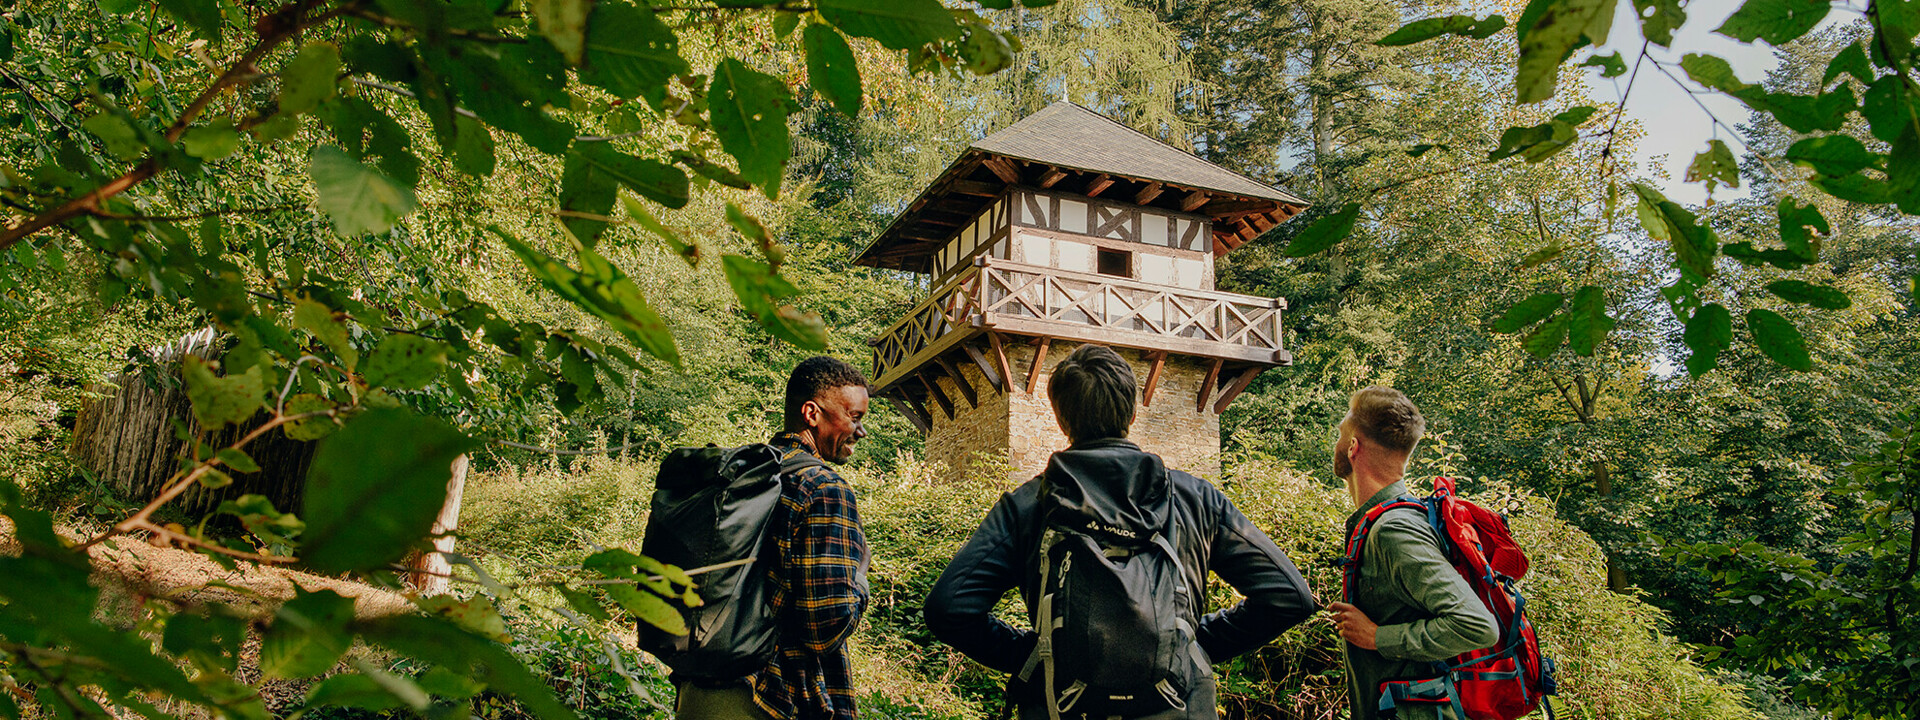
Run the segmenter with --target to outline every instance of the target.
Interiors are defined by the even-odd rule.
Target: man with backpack
[[[1317,606],[1294,563],[1207,481],[1170,468],[1125,438],[1135,412],[1136,385],[1130,365],[1107,347],[1084,344],[1053,369],[1046,389],[1070,447],[1053,455],[1043,475],[1002,496],[977,531],[947,567],[926,601],[925,616],[935,636],[986,666],[1009,674],[1008,702],[1021,718],[1126,718],[1130,720],[1217,719],[1212,665],[1254,649],[1310,617]],[[1207,572],[1215,572],[1247,598],[1232,608],[1204,615]],[[1034,630],[1015,629],[990,613],[1006,591],[1019,587]]]
[[[857,713],[846,644],[866,607],[869,554],[852,488],[823,462],[845,463],[865,432],[862,422],[868,407],[868,382],[861,372],[843,361],[819,355],[799,363],[786,385],[784,430],[766,444],[732,448],[682,448],[663,460],[642,554],[687,568],[712,568],[696,578],[704,604],[686,610],[690,632],[675,637],[641,624],[640,645],[669,665],[679,693],[675,717],[679,720],[854,720]]]
[[[1369,720],[1380,716],[1383,690],[1392,701],[1424,703],[1421,710],[1457,720],[1455,698],[1438,699],[1439,685],[1399,682],[1446,676],[1445,670],[1434,666],[1462,654],[1494,646],[1501,638],[1495,617],[1449,560],[1431,521],[1417,501],[1369,515],[1378,506],[1412,496],[1402,479],[1410,456],[1424,433],[1425,419],[1406,394],[1377,385],[1354,392],[1334,450],[1335,473],[1346,482],[1356,509],[1346,523],[1350,539],[1363,520],[1372,520],[1359,551],[1357,568],[1349,568],[1351,601],[1330,603],[1329,612],[1344,642],[1352,719]],[[1398,717],[1423,718],[1427,715],[1401,712]]]

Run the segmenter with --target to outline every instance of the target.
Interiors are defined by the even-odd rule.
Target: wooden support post
[[[993,349],[997,366],[1001,375],[1005,380],[1002,391],[1010,391],[1014,380],[1010,371],[1010,364],[1005,352],[1004,342],[998,332],[989,331],[988,335]]]
[[[930,420],[924,416],[922,412],[917,411],[900,398],[890,393],[886,398],[895,410],[908,419],[910,423],[923,434],[930,432]],[[906,394],[903,391],[900,395]]]
[[[1265,370],[1266,366],[1254,366],[1244,370],[1227,386],[1215,404],[1214,409],[1215,414],[1221,414],[1239,394],[1247,388],[1255,378]]]
[[[930,431],[933,420],[933,415],[924,402],[902,387],[897,390],[899,396],[904,399],[912,410],[923,420]]]
[[[1005,374],[997,371],[994,365],[984,352],[972,343],[963,343],[961,347],[981,372],[983,376],[994,389],[999,392],[1006,392]]]
[[[938,386],[937,382],[931,379],[928,374],[923,372],[916,376],[949,420],[955,419],[955,407],[952,402]]]
[[[457,530],[465,481],[470,462],[469,455],[463,454],[453,460],[445,500],[432,526],[432,551],[420,554],[412,564],[411,583],[423,597],[447,594],[450,589],[451,564],[442,553],[452,553],[455,549],[456,537],[452,534]]]
[[[1156,390],[1163,366],[1168,355],[1167,351],[1155,351],[1148,354],[1151,363],[1143,393],[1142,406],[1150,406]]]
[[[1224,363],[1223,359],[1215,359],[1211,364],[1208,372],[1197,394],[1196,407],[1196,412],[1204,412],[1208,404]]]
[[[966,400],[970,408],[976,408],[980,405],[977,393],[965,376],[960,367],[956,366],[945,354],[935,358],[936,362],[953,381],[959,394]]]
[[[1038,345],[1033,360],[1030,365],[1027,381],[1026,391],[1030,395],[1034,394],[1037,388],[1037,383],[1042,367],[1044,366],[1050,343],[1050,338],[1044,336],[1038,339]]]

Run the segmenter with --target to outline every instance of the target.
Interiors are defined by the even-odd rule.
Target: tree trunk
[[[410,584],[417,588],[421,596],[432,596],[446,594],[450,588],[451,565],[442,554],[454,552],[456,539],[452,534],[457,528],[465,481],[469,465],[469,455],[462,454],[452,461],[452,474],[448,483],[446,498],[432,529],[434,551],[420,554],[413,563]]]
[[[1628,582],[1624,569],[1620,564],[1615,553],[1605,552],[1608,588],[1615,593],[1626,593]],[[1613,489],[1608,464],[1603,460],[1596,460],[1591,463],[1591,475],[1597,492],[1604,501],[1611,496]]]

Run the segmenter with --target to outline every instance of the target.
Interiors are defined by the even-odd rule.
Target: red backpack
[[[1383,716],[1393,717],[1402,705],[1438,707],[1451,704],[1459,717],[1475,720],[1515,720],[1544,705],[1549,720],[1554,716],[1545,696],[1555,694],[1554,661],[1542,654],[1534,628],[1526,617],[1524,597],[1514,586],[1528,571],[1528,560],[1510,534],[1505,517],[1456,496],[1453,478],[1435,477],[1433,494],[1425,500],[1403,497],[1380,504],[1369,511],[1357,525],[1338,564],[1344,568],[1343,598],[1351,604],[1363,545],[1369,529],[1382,514],[1396,508],[1413,508],[1424,512],[1441,541],[1444,554],[1494,616],[1500,629],[1499,641],[1491,647],[1435,663],[1436,677],[1417,680],[1382,681],[1378,708]]]

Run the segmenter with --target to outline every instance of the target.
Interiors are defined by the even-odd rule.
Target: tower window
[[[1104,249],[1099,249],[1097,257],[1097,273],[1102,274],[1129,278],[1133,278],[1132,261],[1132,253],[1127,251]]]

